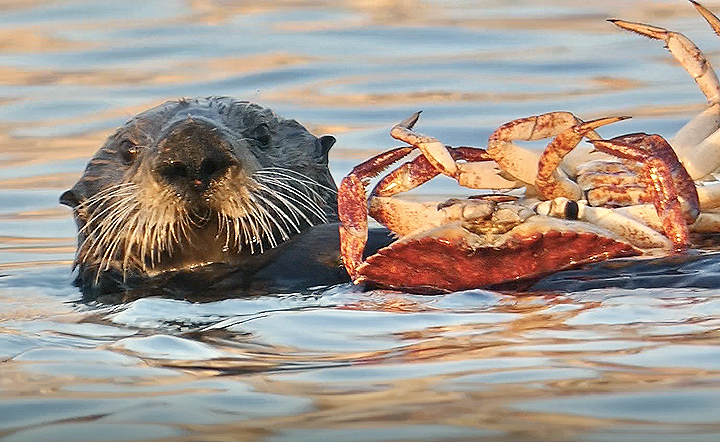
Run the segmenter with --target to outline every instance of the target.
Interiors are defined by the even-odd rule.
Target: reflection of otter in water
[[[328,282],[319,274],[318,283],[333,282],[345,278],[344,271],[335,264],[337,251],[335,226],[306,234],[311,227],[336,221],[336,187],[328,169],[328,152],[335,140],[332,136],[315,137],[296,121],[280,118],[271,111],[254,104],[229,98],[212,97],[168,102],[137,115],[112,135],[90,161],[82,177],[74,187],[62,195],[60,201],[72,207],[79,230],[76,264],[79,268],[78,284],[95,295],[122,289],[130,281],[167,280],[169,275],[202,274],[209,266],[235,275],[234,284],[249,288],[251,279],[272,280],[274,275],[262,274],[262,269],[278,261],[299,260],[291,265],[316,272],[313,259],[322,261],[332,276]],[[310,237],[305,246],[287,247],[286,242],[297,235]],[[299,271],[285,268],[267,271],[283,274]],[[317,247],[321,256],[312,256],[312,247]]]

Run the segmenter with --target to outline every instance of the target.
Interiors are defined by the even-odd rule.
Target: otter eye
[[[138,147],[134,143],[129,140],[123,140],[120,145],[118,150],[121,157],[124,165],[129,165],[133,164],[138,154]]]

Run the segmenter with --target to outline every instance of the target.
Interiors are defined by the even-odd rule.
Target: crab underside
[[[594,231],[582,222],[562,221],[537,215],[488,244],[484,234],[470,231],[459,221],[403,238],[372,255],[358,269],[358,282],[374,282],[384,287],[421,292],[455,291],[490,286],[511,281],[530,281],[560,270],[573,268],[579,265],[613,258],[640,255],[640,251],[631,245],[598,231]]]

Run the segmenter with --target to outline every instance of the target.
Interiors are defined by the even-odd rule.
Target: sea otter
[[[76,281],[85,294],[94,297],[141,288],[141,295],[180,290],[186,294],[195,290],[222,292],[260,292],[301,288],[305,286],[332,284],[347,280],[347,275],[339,263],[337,231],[337,189],[328,167],[328,153],[336,139],[330,135],[315,137],[296,121],[279,117],[270,109],[224,96],[169,101],[139,114],[117,130],[90,160],[80,180],[60,197],[61,203],[72,207],[79,232],[75,265],[79,271]]]

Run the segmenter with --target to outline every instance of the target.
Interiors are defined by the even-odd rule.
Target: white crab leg
[[[509,189],[523,187],[524,184],[509,177],[509,179],[503,177],[502,171],[497,164],[491,161],[484,162],[475,162],[457,163],[457,174],[456,178],[459,184],[463,187],[475,189]]]
[[[690,230],[694,232],[701,233],[717,233],[720,229],[720,213],[701,213],[696,220],[694,224],[690,226]]]
[[[699,182],[696,187],[699,201],[699,205],[702,211],[706,211],[714,209],[720,208],[720,181],[711,181],[707,182]]]
[[[519,146],[512,141],[534,141],[554,136],[578,123],[578,119],[570,112],[552,112],[550,113],[515,120],[504,124],[497,129],[489,138],[487,152],[500,166],[502,170],[526,184],[534,185],[537,176],[540,153]]]
[[[680,63],[685,70],[692,76],[707,99],[711,103],[720,103],[720,83],[712,67],[707,59],[697,46],[683,34],[652,25],[626,21],[617,19],[608,20],[619,27],[653,39],[664,41],[668,50]]]
[[[368,212],[370,216],[399,236],[405,236],[417,230],[439,226],[445,223],[445,214],[437,210],[437,202],[421,202],[405,200],[400,198],[376,196],[368,199]]]
[[[581,201],[577,203],[577,219],[608,230],[629,242],[636,247],[647,250],[652,249],[672,250],[674,246],[669,238],[650,227],[642,221],[637,220],[625,214],[620,210],[600,207],[592,207]],[[539,214],[552,216],[558,218],[565,218],[567,211],[566,206],[569,200],[560,197],[553,200],[541,202],[536,208]],[[652,205],[647,206],[654,213],[649,216],[654,216],[661,228],[660,221]]]
[[[393,126],[390,133],[393,138],[400,140],[417,147],[435,168],[445,175],[455,178],[457,174],[457,166],[455,161],[452,157],[443,143],[433,137],[414,132],[412,128],[418,120],[421,112],[420,110],[408,118]]]
[[[497,164],[491,161],[477,161],[456,162],[445,145],[434,137],[415,132],[412,128],[418,120],[421,112],[416,112],[410,117],[395,125],[391,130],[391,136],[399,140],[417,147],[432,166],[441,173],[457,180],[461,186],[476,189],[508,189],[522,187],[522,183],[517,183],[514,179],[501,176],[502,171]]]
[[[688,158],[683,160],[684,163],[693,163],[694,161],[688,159],[696,155],[694,151],[697,150],[697,146],[714,133],[720,126],[720,104],[713,104],[684,125],[679,131],[668,140],[678,154],[682,158]],[[702,173],[701,171],[697,171],[691,174],[695,179],[702,178],[694,176]]]
[[[705,139],[691,150],[683,153],[678,152],[678,156],[681,162],[693,180],[701,180],[716,171],[720,168],[720,130],[717,130]]]
[[[368,201],[368,212],[373,218],[396,234],[403,237],[456,221],[470,220],[487,217],[493,213],[494,203],[482,200],[463,201],[459,200],[450,200],[444,203],[411,201],[392,197],[373,196]]]
[[[720,36],[720,19],[716,16],[713,13],[698,2],[693,0],[690,1],[696,9],[705,19],[717,35]]]
[[[701,179],[720,166],[720,134],[715,133],[720,127],[720,82],[710,63],[702,52],[692,41],[682,34],[659,27],[645,24],[613,19],[609,21],[622,28],[650,38],[664,41],[668,50],[693,78],[711,106],[680,129],[670,142],[686,169],[693,179]],[[697,2],[692,3],[706,19],[717,33],[720,29],[718,26],[720,22],[712,13]]]

